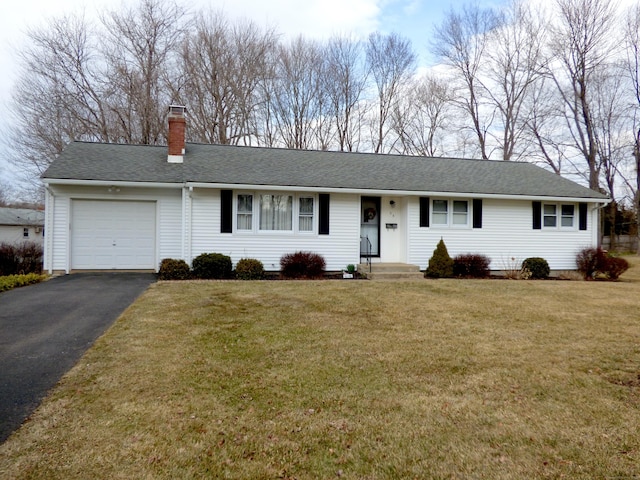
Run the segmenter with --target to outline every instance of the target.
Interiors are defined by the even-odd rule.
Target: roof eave
[[[462,198],[479,198],[509,200],[555,201],[574,202],[586,202],[607,204],[612,201],[607,198],[572,196],[553,196],[514,194],[501,194],[465,192],[427,191],[371,189],[310,186],[272,185],[240,184],[218,183],[186,182],[185,186],[192,188],[204,188],[250,190],[258,189],[268,191],[286,191],[360,194],[368,196],[420,196]]]
[[[129,181],[107,180],[89,180],[67,179],[43,178],[43,183],[48,186],[51,185],[79,186],[108,186],[131,187],[160,188],[181,188],[185,185],[180,182],[151,182]]]

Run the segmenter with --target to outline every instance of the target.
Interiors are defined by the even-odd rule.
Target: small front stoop
[[[419,266],[415,265],[400,263],[371,263],[371,273],[369,273],[369,265],[365,264],[358,264],[358,271],[367,275],[367,278],[375,280],[402,280],[423,279],[424,275],[420,270]]]

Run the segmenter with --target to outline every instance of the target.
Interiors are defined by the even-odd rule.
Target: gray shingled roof
[[[606,199],[604,195],[529,163],[462,159],[414,157],[409,156],[298,150],[220,145],[187,144],[183,165],[167,163],[167,148],[160,146],[123,145],[75,142],[68,146],[43,175],[44,179],[59,179],[167,183],[181,184],[187,182],[225,184],[333,188],[430,192],[587,198],[592,199]]]
[[[32,209],[16,208],[0,208],[0,225],[23,226],[40,226],[44,225],[44,211]]]

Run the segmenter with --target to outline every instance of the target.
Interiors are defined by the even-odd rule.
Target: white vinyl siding
[[[483,227],[479,229],[465,229],[419,228],[419,201],[417,197],[409,199],[408,220],[409,229],[407,261],[425,268],[439,240],[443,239],[451,256],[468,253],[477,253],[487,255],[491,260],[490,269],[501,270],[514,261],[521,261],[529,257],[542,257],[548,260],[551,270],[575,270],[575,255],[582,248],[596,245],[594,226],[597,222],[597,214],[589,204],[588,229],[582,232],[576,228],[544,228],[540,230],[533,230],[531,223],[531,201],[483,199]],[[574,227],[577,222],[574,215]]]
[[[153,217],[155,238],[152,248],[152,261],[145,261],[145,267],[137,267],[132,263],[118,267],[125,269],[157,269],[161,258],[181,258],[183,253],[183,225],[182,190],[178,188],[145,188],[123,187],[111,192],[105,187],[69,186],[51,185],[47,206],[49,219],[46,224],[51,226],[46,230],[46,267],[49,272],[69,272],[72,268],[72,257],[74,253],[71,239],[73,231],[72,204],[79,201],[134,202],[147,202],[155,205],[155,213]]]
[[[232,234],[220,234],[220,210],[221,206],[220,189],[194,189],[192,197],[192,233],[191,258],[186,259],[189,264],[194,257],[202,253],[216,252],[230,256],[234,265],[242,258],[255,258],[261,260],[268,271],[279,271],[281,255],[298,251],[310,251],[323,255],[327,263],[326,270],[340,270],[350,263],[357,263],[359,259],[359,226],[360,204],[359,195],[330,194],[330,235],[317,235],[317,197],[314,196],[313,232],[299,232],[299,227],[294,226],[294,231],[277,231],[261,232],[257,227],[251,232],[234,230]],[[280,192],[284,195],[293,195],[295,205],[299,198],[310,197],[304,194]],[[234,204],[239,193],[234,191]],[[257,207],[254,195],[254,216]]]

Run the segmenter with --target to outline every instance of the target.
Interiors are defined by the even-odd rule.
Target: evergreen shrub
[[[202,253],[192,260],[192,266],[193,274],[196,278],[203,279],[227,279],[232,277],[232,262],[230,257],[226,255],[218,253]]]
[[[532,257],[525,259],[522,263],[522,271],[528,271],[531,279],[547,279],[550,273],[550,268],[547,261],[543,258],[539,257]]]
[[[441,239],[438,243],[428,263],[428,267],[425,272],[425,277],[434,278],[449,278],[453,276],[453,267],[454,261],[449,255],[443,239]]]
[[[191,278],[191,272],[188,264],[183,260],[166,258],[161,261],[158,276],[159,280],[186,280]]]
[[[263,263],[259,260],[250,258],[244,258],[239,260],[236,266],[235,271],[236,278],[243,280],[256,280],[263,279],[265,275]]]

